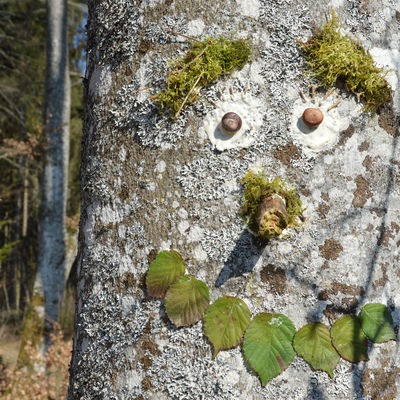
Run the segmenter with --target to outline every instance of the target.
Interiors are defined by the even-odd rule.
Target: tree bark
[[[47,0],[47,58],[45,104],[44,114],[46,147],[44,165],[41,184],[42,194],[40,209],[38,271],[34,290],[44,296],[45,318],[51,324],[57,320],[64,286],[65,276],[66,235],[65,228],[67,180],[69,145],[70,91],[70,85],[68,69],[67,18],[67,0]]]
[[[355,134],[327,152],[314,153],[296,142],[290,134],[293,105],[298,99],[298,91],[309,83],[296,42],[309,36],[311,22],[322,24],[328,2],[280,1],[197,1],[89,0],[87,67],[85,82],[85,114],[81,178],[82,202],[77,263],[78,275],[74,346],[68,400],[205,399],[209,400],[314,399],[343,400],[371,394],[374,388],[365,376],[379,376],[382,361],[376,353],[369,365],[353,367],[342,359],[331,381],[325,373],[312,371],[300,358],[264,388],[244,362],[239,348],[221,352],[213,361],[210,343],[204,338],[201,322],[191,327],[176,329],[166,318],[161,301],[147,298],[143,284],[149,263],[158,251],[169,248],[181,252],[188,266],[188,272],[205,281],[211,289],[213,300],[223,295],[238,296],[245,300],[254,315],[259,312],[285,313],[300,328],[308,322],[321,321],[328,325],[344,311],[350,313],[366,302],[380,301],[384,285],[389,304],[398,304],[400,297],[388,282],[396,280],[392,251],[399,234],[392,229],[387,248],[378,245],[373,227],[383,232],[398,215],[391,197],[394,172],[380,181],[376,167],[369,170],[374,207],[385,207],[380,221],[367,210],[356,210],[352,205],[353,194],[373,202],[357,176],[365,173],[359,147],[364,140],[370,143],[368,152],[384,171],[391,171],[392,156],[398,153],[398,142],[364,114],[354,116]],[[176,121],[159,113],[155,105],[146,99],[163,86],[170,61],[187,48],[185,36],[166,34],[167,30],[202,37],[233,33],[251,38],[254,51],[254,61],[234,76],[225,78],[201,92],[200,101],[184,110]],[[300,191],[308,220],[301,232],[293,232],[290,238],[262,243],[247,231],[239,215],[242,194],[240,182],[246,171],[261,165],[269,175],[288,177]],[[250,148],[215,152],[204,132],[204,119],[222,104],[238,102],[240,111],[246,108],[241,99],[248,94],[255,105],[246,116],[262,112],[263,125],[254,132],[254,141]],[[383,344],[388,368],[395,374],[395,342]],[[376,283],[384,261],[387,280]],[[330,205],[324,217],[318,203]],[[139,90],[146,87],[156,89],[148,93]],[[344,175],[344,165],[350,163],[349,172]],[[348,10],[343,9],[341,15],[345,21]],[[340,118],[349,117],[346,109]],[[364,229],[370,222],[371,230]]]

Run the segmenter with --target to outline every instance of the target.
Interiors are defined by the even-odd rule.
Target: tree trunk
[[[64,287],[66,254],[66,237],[65,226],[69,138],[70,98],[70,87],[68,67],[67,18],[67,0],[48,0],[47,5],[47,68],[44,117],[45,121],[46,151],[41,185],[42,191],[39,226],[39,240],[38,271],[34,291],[44,296],[45,319],[50,325],[58,319],[59,308]]]
[[[69,400],[86,399],[158,399],[256,400],[267,399],[346,399],[374,395],[374,380],[397,375],[395,342],[382,344],[371,350],[369,363],[353,366],[342,359],[331,381],[325,373],[313,371],[300,357],[279,376],[263,387],[244,361],[239,348],[221,352],[213,361],[211,347],[203,335],[201,321],[191,327],[177,329],[167,320],[161,301],[146,298],[143,282],[151,260],[161,249],[175,249],[183,255],[190,273],[205,281],[211,289],[212,301],[222,295],[239,296],[249,305],[253,315],[259,312],[283,313],[292,320],[297,329],[311,321],[320,321],[328,325],[342,313],[353,313],[366,302],[382,302],[398,307],[400,300],[396,285],[393,249],[400,233],[390,227],[390,237],[383,234],[398,216],[392,196],[394,175],[392,160],[399,155],[397,136],[389,134],[367,115],[354,111],[357,106],[353,99],[346,101],[353,113],[354,134],[343,133],[335,146],[324,152],[314,152],[296,142],[290,134],[291,118],[301,118],[292,110],[300,89],[311,83],[303,71],[304,64],[295,40],[309,37],[311,23],[323,24],[327,2],[281,1],[201,1],[89,0],[87,68],[85,83],[85,116],[81,175],[82,201],[78,256],[78,290]],[[186,37],[165,33],[170,30],[189,36],[237,35],[252,39],[254,60],[240,72],[219,81],[202,91],[198,102],[186,108],[176,121],[160,113],[148,98],[163,86],[169,61],[187,49]],[[242,194],[240,182],[246,171],[255,166],[262,166],[271,178],[280,175],[288,179],[299,189],[308,220],[300,232],[293,231],[290,238],[262,243],[246,230],[239,215]],[[261,112],[263,125],[255,129],[253,145],[222,152],[213,149],[203,129],[204,120],[217,108],[228,103],[245,113],[247,104],[253,105],[243,121],[249,120]],[[362,160],[368,154],[376,165],[366,171]],[[353,198],[367,203],[366,209],[352,205]],[[350,19],[347,8],[339,10],[342,20]],[[337,118],[348,119],[349,111],[345,109]],[[393,378],[388,384],[396,394],[396,384]],[[138,90],[146,87],[155,88],[149,93]],[[360,179],[367,174],[373,185]],[[377,242],[376,229],[381,233],[381,242]],[[371,18],[381,18],[375,10]]]
[[[28,173],[28,169],[25,161],[25,164],[23,168],[23,205],[22,226],[22,238],[26,238],[28,228],[29,212],[29,186]]]

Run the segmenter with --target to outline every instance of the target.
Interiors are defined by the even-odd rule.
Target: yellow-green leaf
[[[356,363],[360,361],[368,361],[368,356],[367,352],[368,348],[368,340],[363,331],[361,326],[361,322],[359,318],[355,316],[345,315],[335,322],[331,329],[331,336],[333,345],[340,355],[343,358],[351,362]]]
[[[373,342],[378,343],[382,343],[386,342],[390,340],[396,340],[396,335],[394,331],[392,317],[388,309],[385,305],[377,303],[371,303],[373,304],[368,304],[363,307],[360,314],[361,325],[364,332],[369,339]]]
[[[218,353],[219,351],[235,347],[239,344],[244,332],[249,324],[251,315],[247,305],[240,299],[233,297],[225,296],[216,300],[213,304],[208,307],[204,317],[204,328],[205,334],[212,344],[214,348],[214,358]]]
[[[254,317],[246,331],[243,344],[244,358],[250,366],[258,375],[263,385],[267,384],[271,379],[277,376],[290,365],[294,358],[295,354],[292,343],[296,330],[289,318],[282,314],[276,314],[260,313]]]
[[[329,329],[327,326],[321,323],[311,323],[304,326],[295,334],[293,344],[296,353],[311,365],[316,370],[321,370],[327,372],[330,377],[333,378],[333,372],[337,364],[340,359],[339,355],[331,343],[331,339]]]
[[[192,276],[186,275],[178,278],[178,279],[168,290],[165,300],[166,311],[169,318],[177,327],[191,325],[197,322],[203,315],[208,306],[210,297],[209,290],[206,284]]]
[[[180,254],[175,251],[161,251],[151,263],[146,278],[147,295],[158,298],[163,298],[169,286],[177,280],[177,278],[185,273],[185,267],[184,262]]]

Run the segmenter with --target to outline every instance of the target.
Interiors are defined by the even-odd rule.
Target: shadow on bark
[[[252,272],[255,266],[263,253],[268,242],[264,239],[256,237],[246,230],[244,230],[239,237],[234,248],[226,260],[222,269],[215,283],[215,287],[220,287],[227,282],[231,278],[243,276],[244,274]]]
[[[315,378],[310,378],[309,380],[308,399],[311,400],[325,400],[326,398],[324,394],[324,393],[319,386],[318,380]]]

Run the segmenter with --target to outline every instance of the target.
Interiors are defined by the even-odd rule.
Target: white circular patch
[[[250,146],[255,139],[257,129],[261,126],[263,118],[262,111],[262,103],[257,99],[248,94],[242,93],[227,94],[222,100],[216,102],[216,108],[204,118],[203,126],[200,129],[200,133],[206,135],[214,146],[220,151],[236,148],[246,148]],[[232,135],[224,134],[220,128],[221,118],[228,112],[235,112],[242,118],[242,126],[239,131]]]
[[[294,103],[292,114],[290,133],[297,141],[310,150],[314,152],[324,150],[336,144],[338,140],[340,131],[346,129],[349,125],[348,113],[345,117],[339,111],[339,107],[329,110],[329,107],[334,104],[335,99],[322,101],[321,99],[315,99],[315,103],[308,101],[304,102],[301,98]],[[324,113],[324,118],[321,124],[315,128],[311,128],[306,125],[301,117],[306,108],[318,108]]]

